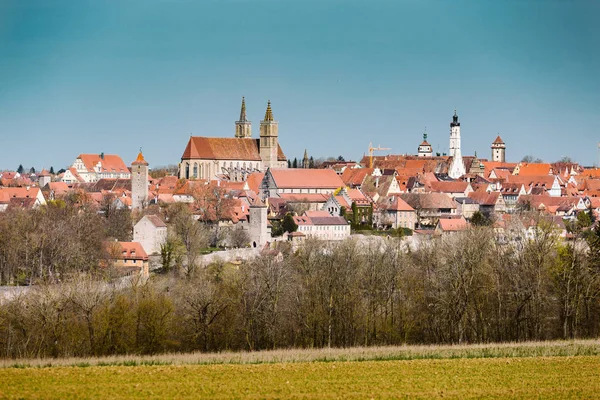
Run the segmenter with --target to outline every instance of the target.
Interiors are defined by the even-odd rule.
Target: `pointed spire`
[[[426,126],[423,134],[423,141],[426,142],[427,140],[427,135],[428,137],[427,133]]]
[[[264,121],[272,121],[274,120],[272,111],[271,106],[270,100],[268,100],[268,103],[264,119]]]
[[[239,121],[242,122],[246,122],[247,120],[246,112],[245,97],[242,97],[242,102],[241,106],[240,117]]]
[[[132,164],[135,165],[137,164],[148,165],[147,161],[144,158],[142,153],[142,149],[140,146],[140,150],[136,159]]]

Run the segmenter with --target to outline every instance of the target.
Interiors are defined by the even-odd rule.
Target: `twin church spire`
[[[245,101],[245,97],[242,97],[242,100],[239,120],[235,122],[236,127],[235,138],[252,138],[251,126],[251,122],[247,118],[246,105]],[[271,103],[269,99],[267,106],[264,119],[260,124],[267,123],[275,123],[271,106]]]

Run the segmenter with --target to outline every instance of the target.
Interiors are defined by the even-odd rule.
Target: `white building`
[[[141,243],[142,246],[148,255],[151,255],[156,253],[160,253],[161,247],[167,240],[167,226],[157,215],[145,215],[134,227],[133,241]]]
[[[332,216],[326,211],[307,211],[301,216],[294,217],[294,221],[299,226],[297,231],[303,234],[307,237],[312,237],[321,240],[344,240],[350,236],[350,224],[342,217]]]
[[[119,156],[101,153],[99,154],[80,154],[71,167],[74,171],[72,181],[78,176],[85,182],[95,182],[100,179],[107,178],[130,179],[131,175],[127,166]],[[67,179],[63,178],[64,182],[69,183]]]

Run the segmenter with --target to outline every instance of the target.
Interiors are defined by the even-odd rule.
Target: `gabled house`
[[[294,222],[299,226],[297,231],[303,234],[307,237],[313,237],[322,240],[343,240],[349,237],[351,232],[350,225],[345,218],[341,217],[332,216],[326,211],[307,211],[301,216],[294,216]]]
[[[500,192],[492,192],[488,193],[484,192],[473,192],[475,193],[470,193],[468,197],[475,202],[479,204],[479,211],[488,217],[496,213],[502,213],[506,212],[506,205],[503,197]]]
[[[134,225],[134,231],[133,236],[134,242],[139,242],[142,246],[147,254],[153,254],[160,253],[161,247],[167,241],[167,225],[163,222],[161,218],[156,215],[146,215]]]
[[[80,154],[76,159],[72,166],[75,171],[70,171],[75,177],[79,176],[85,182],[95,182],[103,178],[110,178],[131,179],[131,174],[127,166],[118,155],[113,155],[101,153],[99,154]],[[67,182],[63,176],[63,181]]]
[[[418,220],[416,210],[398,196],[396,195],[379,199],[376,210],[374,212],[374,223],[379,227],[390,227],[394,229],[401,228],[407,228],[412,230],[416,229]]]
[[[439,219],[435,229],[435,233],[440,235],[447,234],[451,234],[468,229],[469,225],[463,216],[459,218],[441,218]]]
[[[436,225],[439,218],[444,217],[448,217],[457,215],[457,203],[448,195],[441,193],[404,193],[399,195],[399,197],[412,207],[416,211],[419,225],[432,226]]]
[[[139,242],[121,242],[116,241],[112,242],[105,242],[105,249],[109,266],[115,269],[118,275],[140,275],[146,278],[149,274],[149,259],[147,254],[142,246]]]
[[[28,187],[0,187],[0,211],[5,211],[10,206],[28,208],[36,208],[41,205],[45,205],[46,201],[40,188],[27,186]]]

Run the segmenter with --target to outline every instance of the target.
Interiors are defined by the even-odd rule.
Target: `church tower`
[[[240,115],[240,119],[235,122],[236,127],[235,138],[251,138],[251,122],[247,119],[246,114],[246,110],[245,99],[246,98],[242,97],[242,101]]]
[[[457,114],[455,109],[452,121],[450,124],[450,138],[449,155],[453,158],[449,167],[448,174],[451,178],[456,179],[465,174],[465,169],[461,153],[461,148],[460,125]]]
[[[308,169],[310,165],[309,157],[308,156],[307,149],[305,149],[302,165],[303,168]]]
[[[427,141],[427,136],[426,130],[423,135],[423,142],[419,145],[418,152],[418,157],[431,157],[432,155],[432,147]]]
[[[147,206],[148,198],[148,163],[146,162],[140,148],[140,151],[136,159],[132,164],[131,175],[132,210],[140,210]]]
[[[500,162],[504,163],[505,161],[505,151],[506,147],[505,144],[499,135],[498,135],[494,142],[493,142],[491,147],[492,151],[492,161],[496,162]]]
[[[259,146],[263,169],[264,171],[268,168],[278,168],[278,122],[274,120],[270,101],[269,99],[264,119],[260,123],[260,142]]]

